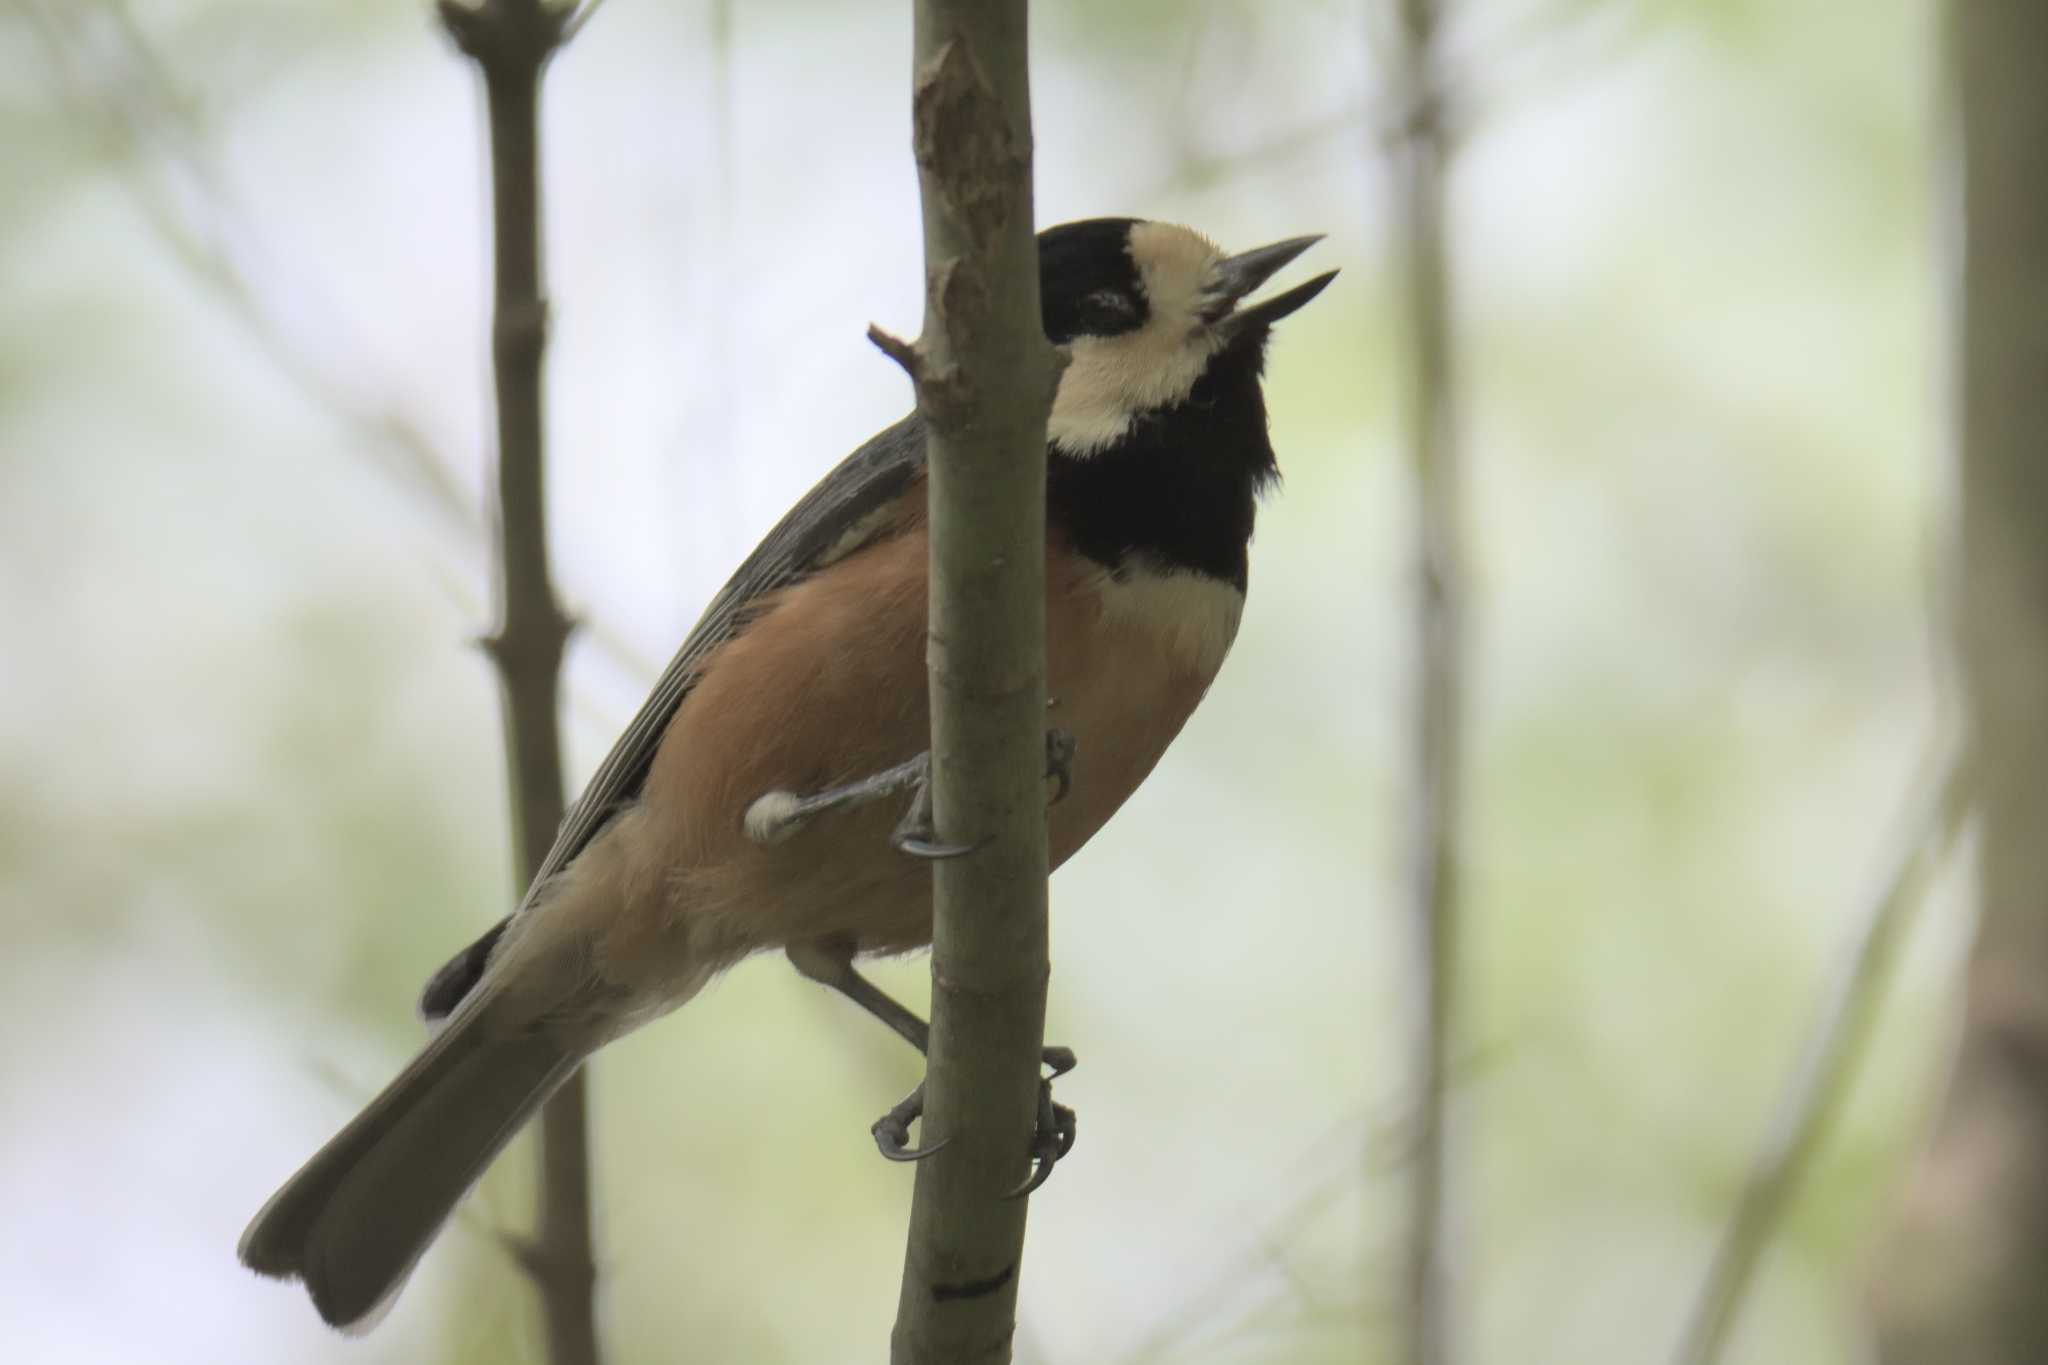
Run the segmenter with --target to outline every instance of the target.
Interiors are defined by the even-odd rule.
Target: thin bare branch
[[[584,0],[574,10],[563,24],[558,46],[565,46],[577,37],[605,4],[607,0]]]
[[[1453,1358],[1446,1246],[1450,1179],[1447,1128],[1448,1061],[1453,1043],[1459,938],[1460,788],[1463,767],[1465,695],[1463,549],[1457,387],[1451,331],[1447,189],[1452,127],[1441,77],[1441,17],[1437,0],[1402,0],[1400,64],[1394,83],[1404,97],[1401,133],[1390,143],[1405,260],[1410,361],[1409,440],[1416,518],[1414,783],[1410,800],[1410,910],[1414,921],[1422,996],[1413,1061],[1416,1119],[1407,1243],[1407,1327],[1403,1358],[1411,1365],[1446,1365]]]
[[[1458,66],[1439,59],[1434,64],[1436,136],[1448,154],[1455,154],[1476,129],[1497,122],[1517,109],[1579,85],[1618,64],[1652,29],[1654,18],[1646,7],[1614,0],[1590,5],[1574,0],[1551,0],[1468,43]],[[1152,195],[1205,187],[1316,153],[1364,134],[1396,145],[1412,134],[1413,97],[1401,81],[1374,96],[1267,131],[1252,139],[1218,147],[1202,134],[1192,80],[1198,36],[1191,39],[1176,102],[1178,111],[1166,130],[1173,140],[1169,169]],[[1406,33],[1388,34],[1377,24],[1368,24],[1368,42],[1375,65],[1398,69],[1405,60]]]
[[[932,779],[937,838],[977,850],[935,865],[932,1015],[922,1141],[945,1146],[918,1164],[892,1357],[896,1365],[967,1365],[1011,1359],[1027,1200],[1005,1197],[1026,1176],[1037,1105],[1048,966],[1046,915],[1044,576],[1046,424],[1060,360],[1042,332],[1032,202],[1027,0],[916,0],[912,114],[923,206],[927,293],[924,332],[915,346],[895,348],[912,370],[929,430],[931,577],[928,672],[932,717]]]
[[[558,697],[561,661],[572,625],[555,596],[549,568],[544,481],[543,363],[549,319],[543,287],[539,158],[539,104],[544,72],[564,39],[569,12],[537,0],[440,0],[439,17],[455,44],[479,69],[486,97],[492,174],[494,258],[492,342],[497,418],[495,525],[499,624],[485,644],[500,673],[504,699],[517,876],[522,886],[534,879],[561,823],[564,807]],[[541,1114],[538,1221],[517,1259],[541,1293],[551,1365],[597,1365],[599,1357],[593,1298],[596,1274],[591,1231],[587,1107],[583,1071],[546,1103]]]
[[[251,227],[253,217],[235,194],[190,110],[192,102],[121,3],[99,0],[87,7],[27,5],[67,104],[95,127],[121,161],[134,204],[175,257],[249,336],[300,394],[329,417],[365,436],[364,452],[377,454],[376,467],[426,510],[438,528],[467,541],[481,536],[481,516],[417,421],[389,402],[360,393],[341,368],[316,356],[306,337],[317,332],[329,345],[343,329],[334,311],[299,281],[289,310],[278,305],[280,272]],[[293,329],[282,320],[287,312],[314,321]]]
[[[1353,1114],[1341,1119],[1306,1149],[1276,1166],[1288,1177],[1284,1188],[1266,1189],[1219,1222],[1218,1242],[1235,1241],[1235,1250],[1198,1274],[1180,1277],[1189,1281],[1177,1307],[1155,1317],[1152,1327],[1123,1358],[1125,1365],[1150,1365],[1187,1358],[1204,1329],[1239,1299],[1235,1297],[1261,1265],[1277,1266],[1309,1220],[1359,1181],[1357,1154],[1362,1144],[1369,1155],[1369,1177],[1397,1172],[1407,1167],[1412,1140],[1407,1114],[1387,1119]],[[1270,1306],[1261,1301],[1242,1315],[1251,1318]]]
[[[254,215],[235,192],[200,124],[189,112],[192,100],[122,3],[104,0],[82,7],[22,0],[67,107],[97,130],[122,161],[122,180],[143,219],[210,300],[238,325],[305,402],[357,438],[351,447],[410,505],[419,510],[454,559],[469,563],[483,543],[487,523],[477,500],[455,475],[461,463],[432,440],[423,422],[387,395],[367,391],[351,374],[378,368],[334,359],[334,353],[354,349],[337,312],[299,268],[286,269],[264,241]],[[580,638],[612,672],[638,686],[650,683],[660,669],[600,619],[583,621]],[[481,585],[465,577],[450,587],[465,608],[481,601]],[[95,8],[107,22],[95,35],[84,30]]]
[[[1950,642],[1949,604],[1957,591],[1948,535],[1936,529],[1930,540],[1923,606],[1926,654],[1934,716],[1934,734],[1912,783],[1892,844],[1897,859],[1854,924],[1822,1008],[1787,1084],[1693,1305],[1673,1357],[1674,1365],[1707,1365],[1718,1358],[1739,1316],[1757,1265],[1829,1132],[1861,1068],[1896,953],[1971,811],[1973,796],[1962,738],[1963,711]]]
[[[1953,604],[1967,705],[1979,835],[1974,857],[1975,931],[1963,982],[1962,1024],[1931,1137],[1903,1186],[1869,1296],[1876,1358],[1888,1365],[1992,1365],[2041,1360],[2048,1332],[2048,1103],[2048,922],[2048,709],[2042,705],[2048,666],[2048,414],[2048,311],[2042,305],[2048,273],[2048,199],[2040,192],[2044,148],[2048,148],[2048,87],[2040,79],[2040,54],[2048,49],[2048,9],[2036,0],[1953,0],[1944,6],[1950,50],[1942,74],[1960,231],[1951,237],[1959,482],[1960,563]]]
[[[1828,1000],[1796,1066],[1756,1156],[1672,1359],[1675,1365],[1709,1365],[1718,1358],[1738,1317],[1757,1265],[1837,1117],[1859,1071],[1898,947],[1965,821],[1971,802],[1968,763],[1946,734],[1929,756],[1925,773],[1912,785],[1913,801],[1896,841],[1898,860],[1857,922],[1830,988]]]

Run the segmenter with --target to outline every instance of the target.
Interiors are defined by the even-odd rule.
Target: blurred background
[[[20,1361],[539,1361],[535,1301],[497,1240],[528,1217],[526,1147],[499,1163],[376,1336],[350,1343],[322,1329],[301,1293],[244,1273],[232,1247],[254,1208],[412,1052],[423,977],[512,903],[497,684],[472,640],[486,628],[487,232],[479,91],[419,0],[11,0],[0,8],[0,1199],[0,1342]],[[1746,0],[1464,0],[1443,49],[1460,116],[1448,208],[1472,591],[1463,935],[1451,1070],[1451,1274],[1464,1360],[1550,1365],[1653,1361],[1669,1353],[1835,961],[1885,872],[1943,706],[1936,595],[1950,450],[1936,16],[1914,0],[1835,7]],[[1387,152],[1396,44],[1377,6],[1307,0],[1040,0],[1033,61],[1040,222],[1119,213],[1184,221],[1237,249],[1308,231],[1330,236],[1293,274],[1341,266],[1338,284],[1278,334],[1267,389],[1286,486],[1262,511],[1245,627],[1209,701],[1138,799],[1054,880],[1052,1037],[1083,1056],[1059,1094],[1081,1112],[1082,1142],[1032,1212],[1020,1361],[1392,1360],[1398,1337],[1416,953],[1406,901],[1414,578],[1399,225]],[[914,333],[921,311],[917,189],[908,146],[908,4],[611,2],[552,69],[543,116],[551,295],[550,492],[560,591],[585,622],[568,661],[568,745],[580,782],[715,587],[796,495],[911,400],[864,326]],[[603,1321],[616,1360],[880,1360],[895,1311],[911,1173],[877,1161],[865,1129],[919,1074],[907,1048],[774,959],[740,967],[684,1013],[607,1051],[593,1069]],[[1754,1363],[1858,1359],[1857,1282],[1940,1068],[1967,906],[1951,865],[1908,943],[1861,1078],[1774,1239],[1725,1359]],[[881,969],[921,1004],[924,963]]]

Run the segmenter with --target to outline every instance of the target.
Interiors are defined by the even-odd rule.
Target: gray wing
[[[869,514],[901,495],[924,469],[926,431],[921,417],[914,413],[873,437],[822,479],[774,527],[714,597],[642,705],[569,812],[522,905],[532,900],[534,890],[565,868],[620,806],[637,796],[669,721],[695,682],[697,665],[716,647],[738,633],[750,605],[763,594],[797,582]]]
[[[926,444],[924,420],[915,413],[877,434],[833,469],[784,516],[720,589],[659,678],[653,690],[569,810],[555,840],[515,914],[531,906],[539,889],[575,859],[616,812],[638,795],[669,722],[695,682],[699,666],[711,651],[744,628],[750,606],[764,594],[794,584],[822,563],[853,548],[845,541],[869,516],[905,492],[924,469]],[[505,926],[502,922],[436,972],[422,998],[422,1011],[431,1019],[445,1015],[477,979]]]

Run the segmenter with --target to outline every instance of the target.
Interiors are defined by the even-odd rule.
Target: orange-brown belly
[[[756,950],[827,936],[849,937],[869,952],[902,951],[930,942],[932,881],[926,864],[895,851],[889,839],[908,797],[820,815],[781,843],[758,845],[743,832],[743,816],[753,801],[772,790],[808,794],[881,771],[929,747],[924,647],[926,628],[925,537],[914,527],[779,595],[745,633],[716,652],[670,726],[643,791],[640,822],[654,903],[617,917],[618,928],[598,950],[610,975],[659,973],[664,959],[725,962]],[[1068,729],[1077,739],[1071,791],[1047,813],[1051,862],[1056,867],[1085,843],[1148,775],[1212,681],[1222,650],[1189,647],[1200,632],[1177,631],[1104,589],[1101,573],[1077,556],[1055,552],[1048,562],[1048,725]]]

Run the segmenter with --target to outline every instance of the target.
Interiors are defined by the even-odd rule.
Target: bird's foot
[[[1040,1188],[1050,1176],[1057,1163],[1072,1151],[1076,1135],[1076,1115],[1073,1109],[1052,1101],[1051,1080],[1076,1066],[1076,1056],[1069,1047],[1045,1047],[1041,1059],[1052,1074],[1040,1080],[1034,1127],[1030,1142],[1031,1168],[1023,1182],[1004,1197],[1019,1198]],[[921,1081],[905,1099],[876,1121],[871,1130],[881,1156],[894,1161],[917,1161],[942,1149],[949,1139],[945,1138],[912,1149],[909,1144],[909,1126],[924,1116],[925,1084]]]
[[[912,1162],[929,1156],[946,1146],[947,1139],[941,1139],[928,1145],[915,1148],[909,1148],[909,1125],[922,1117],[924,1108],[925,1082],[921,1080],[906,1098],[893,1107],[871,1126],[871,1133],[882,1156],[892,1161]]]
[[[1052,1074],[1040,1079],[1035,1122],[1030,1148],[1032,1165],[1024,1181],[1004,1197],[1013,1199],[1028,1195],[1042,1186],[1050,1177],[1057,1163],[1071,1152],[1076,1138],[1076,1114],[1072,1108],[1056,1103],[1052,1098],[1052,1080],[1075,1067],[1077,1060],[1072,1050],[1064,1047],[1049,1047],[1044,1050],[1043,1061]]]
[[[791,836],[816,816],[833,810],[863,806],[908,789],[927,790],[930,759],[928,751],[871,776],[805,796],[782,790],[771,791],[756,799],[747,810],[743,823],[748,836],[759,844],[775,844]]]
[[[1045,776],[1056,781],[1057,788],[1049,804],[1058,805],[1069,794],[1072,784],[1072,763],[1078,747],[1078,741],[1070,731],[1056,727],[1047,730],[1045,734],[1046,765]],[[1072,1053],[1068,1052],[1070,1067]]]
[[[881,772],[806,796],[783,790],[770,791],[753,801],[743,821],[746,833],[754,842],[770,846],[787,839],[820,814],[839,809],[859,807],[907,790],[911,793],[910,806],[891,834],[892,845],[905,854],[928,859],[952,858],[974,851],[980,844],[940,843],[934,830],[930,778],[930,755],[927,751]],[[1071,732],[1055,728],[1045,732],[1046,776],[1058,783],[1051,804],[1064,800],[1072,786],[1072,762],[1077,745]]]
[[[911,804],[892,835],[892,844],[904,854],[930,859],[952,858],[975,851],[981,843],[967,845],[938,842],[933,817],[929,778],[929,757],[926,753],[926,769],[915,782]],[[1068,795],[1072,784],[1072,762],[1078,743],[1069,731],[1055,727],[1045,732],[1045,776],[1058,784],[1050,804],[1057,804]]]
[[[929,756],[927,752],[927,770],[913,788],[910,805],[891,833],[891,843],[898,851],[910,856],[931,860],[951,859],[976,851],[985,840],[969,844],[940,842],[936,832],[929,774]]]

